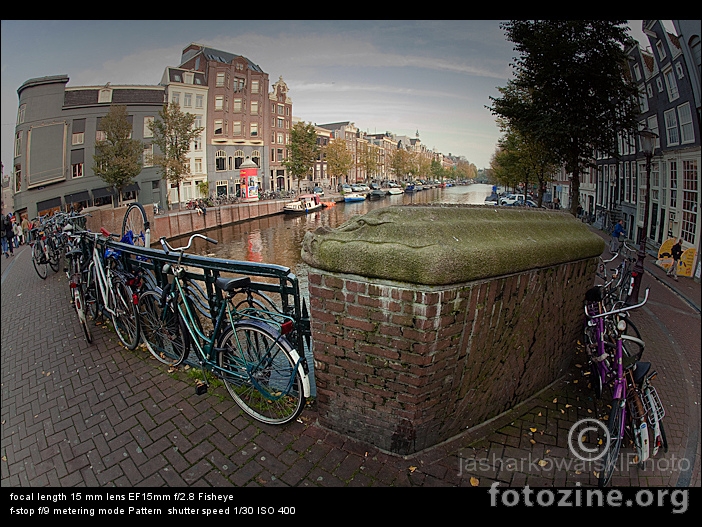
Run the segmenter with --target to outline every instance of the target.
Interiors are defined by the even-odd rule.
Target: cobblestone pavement
[[[93,345],[86,342],[70,305],[66,275],[51,272],[45,281],[39,279],[32,266],[29,248],[23,245],[8,259],[2,258],[2,334],[1,483],[3,487],[141,486],[158,487],[203,486],[325,487],[350,486],[488,486],[495,481],[506,487],[596,485],[596,472],[573,457],[568,445],[569,428],[580,419],[604,416],[608,409],[594,399],[583,374],[584,356],[577,355],[567,375],[519,407],[448,442],[409,457],[394,456],[319,427],[314,406],[307,407],[298,422],[282,427],[264,426],[244,416],[221,386],[200,397],[195,394],[194,383],[185,372],[170,373],[143,350],[129,351],[120,346],[114,333],[107,327],[95,327]],[[648,261],[643,287],[651,287],[650,301],[633,315],[647,346],[645,356],[659,372],[656,384],[667,411],[665,422],[670,448],[643,469],[624,464],[612,479],[615,486],[700,486],[700,284],[684,277],[673,283]],[[628,444],[623,451],[634,452]]]

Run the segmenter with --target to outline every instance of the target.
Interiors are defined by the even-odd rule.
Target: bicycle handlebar
[[[585,307],[585,313],[588,318],[592,319],[599,318],[627,311],[638,308],[644,305],[647,301],[649,294],[649,287],[645,291],[645,298],[641,303],[634,305],[629,306],[619,309],[594,315],[591,315],[588,311],[587,304]]]
[[[187,245],[183,247],[174,248],[167,242],[165,237],[161,237],[160,241],[164,251],[167,255],[171,251],[177,252],[181,252],[181,253],[190,248],[195,238],[200,238],[204,239],[210,243],[218,244],[217,240],[210,238],[201,234],[196,233],[191,236]]]

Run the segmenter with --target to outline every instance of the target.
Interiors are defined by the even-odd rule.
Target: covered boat
[[[316,194],[303,194],[305,195],[300,195],[298,199],[286,204],[283,209],[285,213],[292,214],[303,214],[319,210],[323,207],[320,197]]]

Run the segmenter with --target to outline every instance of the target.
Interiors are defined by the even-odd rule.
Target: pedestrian
[[[619,249],[620,236],[624,234],[625,230],[624,226],[624,222],[621,218],[615,226],[612,232],[612,237],[610,245],[610,253],[614,254],[618,253]]]
[[[678,280],[677,272],[683,250],[682,249],[682,239],[679,239],[677,243],[673,246],[671,250],[673,261],[672,265],[668,270],[666,274],[673,277],[675,281],[679,281]]]
[[[199,201],[198,199],[198,206],[201,211],[203,216],[207,215],[206,214],[206,207],[204,202],[201,198]]]
[[[21,225],[23,234],[23,243],[28,245],[31,241],[30,236],[31,224],[28,219],[26,215],[22,219]]]
[[[15,215],[15,221],[13,224],[13,230],[15,247],[18,248],[22,243],[22,230],[21,226],[17,220],[17,218]]]
[[[13,246],[13,237],[14,239],[13,225],[11,219],[11,213],[6,216],[3,215],[4,222],[3,229],[3,250],[5,254],[6,258],[14,255]]]

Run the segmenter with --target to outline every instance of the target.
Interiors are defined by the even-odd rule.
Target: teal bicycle
[[[234,299],[239,295],[247,295],[251,281],[249,277],[232,278],[218,277],[214,284],[219,300],[212,309],[206,310],[197,295],[197,285],[181,263],[184,254],[198,237],[216,245],[217,241],[200,234],[193,234],[185,247],[174,248],[162,237],[160,242],[166,254],[178,253],[177,263],[166,263],[160,274],[172,278],[162,287],[155,287],[141,293],[138,304],[142,339],[153,356],[166,365],[176,366],[182,363],[193,348],[203,373],[203,379],[197,383],[196,393],[203,394],[208,390],[207,370],[221,378],[233,399],[249,415],[260,422],[275,425],[287,424],[299,415],[310,392],[310,384],[304,361],[287,339],[295,330],[294,320],[289,316],[265,310],[260,306],[243,301],[237,304]]]

